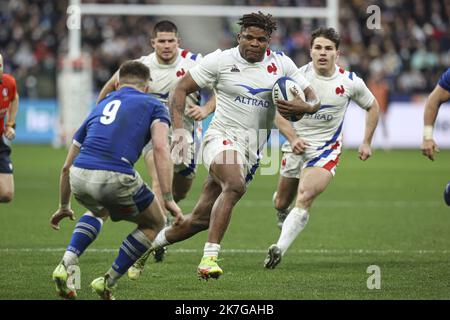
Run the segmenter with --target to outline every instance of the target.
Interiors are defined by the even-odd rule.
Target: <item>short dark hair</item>
[[[168,20],[163,20],[156,23],[156,24],[153,29],[152,36],[152,38],[156,38],[158,32],[173,32],[178,35],[178,30],[176,25],[172,22]]]
[[[241,27],[241,32],[245,29],[252,26],[258,27],[266,31],[270,37],[273,31],[277,29],[276,22],[270,14],[265,15],[261,11],[257,11],[259,12],[257,13],[246,14],[241,17],[238,23]]]
[[[121,65],[119,71],[119,82],[121,85],[128,84],[135,85],[143,88],[147,85],[150,80],[150,71],[148,67],[142,63],[137,61],[132,60],[128,60]]]
[[[315,39],[319,37],[323,37],[335,43],[336,49],[339,49],[340,40],[341,40],[339,33],[333,28],[319,27],[312,32],[311,36],[311,40],[310,44],[312,48],[313,44],[313,43]]]

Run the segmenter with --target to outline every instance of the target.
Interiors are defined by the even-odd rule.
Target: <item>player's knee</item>
[[[166,222],[166,218],[163,212],[159,212],[158,214],[153,215],[152,224],[151,222],[152,228],[153,229],[159,230],[161,229],[165,226]]]
[[[138,222],[138,228],[151,230],[157,233],[158,232],[164,228],[165,222],[165,218],[161,215],[163,214],[153,214],[150,219],[144,219]]]
[[[232,194],[234,196],[238,198],[240,198],[245,194],[246,190],[246,186],[245,181],[242,180],[244,179],[242,179],[235,181],[231,181],[227,183],[223,189],[223,192],[226,193]]]
[[[14,196],[14,195],[13,191],[8,191],[0,193],[0,203],[8,203],[12,201]]]
[[[301,189],[299,194],[298,197],[298,202],[299,202],[309,207],[312,202],[315,198],[316,197],[316,193],[310,190],[306,189]]]

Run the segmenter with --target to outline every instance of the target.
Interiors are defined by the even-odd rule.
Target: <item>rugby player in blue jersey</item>
[[[142,63],[135,61],[128,61],[121,66],[115,91],[99,102],[75,134],[60,176],[60,204],[50,221],[52,227],[58,231],[60,220],[66,217],[74,220],[74,213],[70,206],[71,192],[78,202],[89,210],[76,224],[70,243],[61,261],[53,272],[53,277],[57,292],[61,297],[72,299],[76,297],[76,288],[71,284],[69,271],[78,264],[78,259],[88,246],[94,241],[101,229],[103,220],[109,216],[112,221],[126,220],[137,224],[137,228],[125,238],[119,250],[118,256],[105,275],[94,280],[91,284],[92,289],[103,299],[112,300],[117,281],[139,257],[149,249],[156,235],[164,227],[164,213],[158,201],[133,166],[141,154],[143,147],[151,140],[153,144],[154,158],[164,202],[164,207],[175,217],[174,224],[180,223],[183,218],[181,210],[172,198],[172,165],[170,158],[168,139],[170,120],[166,107],[160,102],[147,94],[150,77],[149,69]]]

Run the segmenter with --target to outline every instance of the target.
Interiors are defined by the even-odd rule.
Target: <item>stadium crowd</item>
[[[372,74],[382,72],[391,89],[391,93],[398,97],[431,91],[441,74],[450,64],[450,0],[427,1],[423,0],[380,0],[376,1],[360,0],[340,1],[339,15],[343,57],[338,61],[341,65],[355,72],[366,80]],[[5,72],[11,72],[16,76],[19,91],[23,97],[56,97],[56,77],[59,57],[67,51],[66,9],[68,1],[9,0],[0,2],[0,45],[5,61]],[[92,54],[96,89],[99,89],[124,60],[147,54],[150,50],[148,42],[148,34],[157,20],[153,17],[135,16],[85,16],[82,20],[82,50]],[[279,27],[272,40],[271,49],[284,51],[300,66],[309,61],[309,33],[325,21],[311,17],[311,19],[278,19]],[[319,7],[325,5],[326,0],[228,0],[222,4],[273,6],[306,6]],[[366,12],[367,6],[377,4],[381,10],[381,29],[365,28],[367,19],[371,14]],[[224,47],[233,42],[236,29],[236,19],[223,19]],[[158,0],[99,1],[83,0],[83,3],[137,3],[159,4]]]

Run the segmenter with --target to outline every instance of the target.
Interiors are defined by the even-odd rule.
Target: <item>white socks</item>
[[[74,252],[70,251],[66,251],[63,256],[62,260],[66,268],[73,265],[77,265],[78,263],[78,257]]]
[[[166,246],[170,244],[167,240],[165,234],[166,230],[171,227],[170,226],[163,228],[157,235],[154,240],[153,243],[152,247],[155,248],[161,248]]]
[[[218,257],[218,254],[220,250],[220,245],[218,244],[206,242],[204,248],[204,253],[203,257]]]
[[[307,210],[296,207],[294,207],[290,212],[283,224],[281,234],[277,243],[278,248],[280,248],[283,255],[292,243],[296,238],[300,232],[304,229],[307,223],[309,218],[309,214]]]

